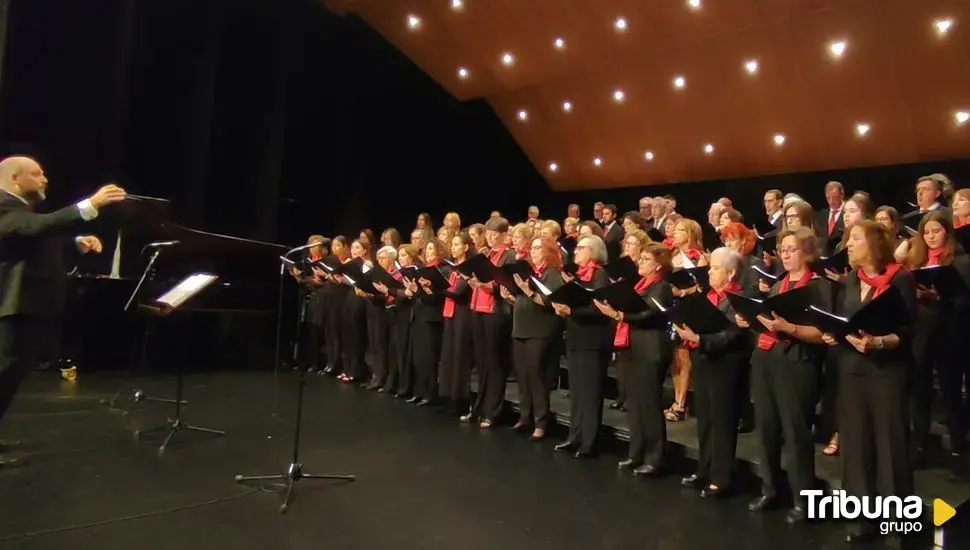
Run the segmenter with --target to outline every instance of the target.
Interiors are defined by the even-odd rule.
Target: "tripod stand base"
[[[284,500],[279,509],[281,514],[285,514],[288,509],[288,505],[294,484],[301,479],[313,479],[332,480],[353,481],[357,478],[353,475],[337,475],[333,474],[321,475],[308,474],[304,473],[302,464],[294,462],[290,464],[285,473],[277,475],[261,475],[253,476],[235,475],[235,482],[240,483],[251,481],[285,481],[286,485]]]
[[[167,436],[157,451],[160,456],[164,454],[167,446],[176,433],[185,430],[200,432],[221,436],[225,436],[226,432],[219,430],[196,426],[188,424],[178,419],[168,419],[166,424],[144,430],[137,430],[132,434],[136,440],[140,439],[142,435],[168,430]]]

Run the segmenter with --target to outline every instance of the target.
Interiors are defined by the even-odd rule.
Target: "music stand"
[[[283,502],[280,506],[279,510],[281,514],[286,514],[293,486],[298,481],[305,478],[309,479],[354,481],[357,476],[342,474],[307,474],[303,472],[303,466],[299,460],[299,452],[304,389],[306,385],[306,375],[307,369],[300,367],[295,424],[293,439],[292,459],[284,473],[272,475],[243,475],[237,474],[234,479],[238,483],[250,481],[269,481],[273,480],[286,481],[286,490]],[[285,266],[287,259],[284,255],[281,260]]]
[[[165,317],[178,310],[186,302],[214,282],[219,277],[215,275],[204,273],[195,273],[186,277],[175,286],[157,299],[153,305],[140,304],[138,308],[153,317]],[[183,389],[184,367],[180,362],[177,372],[176,398],[165,402],[174,402],[175,410],[173,418],[167,419],[165,424],[145,430],[136,430],[133,435],[138,440],[145,434],[168,430],[168,434],[159,448],[159,455],[163,454],[168,444],[177,432],[187,430],[208,433],[222,436],[227,435],[224,431],[196,426],[182,421],[181,415]]]

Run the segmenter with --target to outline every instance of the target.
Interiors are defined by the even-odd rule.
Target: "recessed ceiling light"
[[[526,121],[528,118],[528,114],[526,110],[522,109],[520,109],[517,113],[517,118],[521,121]]]
[[[624,101],[626,96],[624,92],[623,91],[618,89],[613,92],[613,97],[614,101],[620,103]]]
[[[701,6],[701,0],[687,0],[687,3],[690,8],[696,10],[700,8]]]
[[[654,158],[654,154],[652,151],[648,150],[644,153],[644,157],[646,161],[652,161]]]
[[[845,50],[847,45],[845,41],[835,41],[829,44],[829,50],[832,55],[837,58],[842,56]]]
[[[745,62],[744,67],[746,71],[750,74],[754,74],[758,72],[759,65],[758,60],[752,59]]]
[[[941,18],[934,21],[934,25],[938,34],[942,36],[942,35],[946,35],[952,26],[953,20],[949,18]]]
[[[856,123],[856,133],[861,137],[867,135],[871,129],[869,123]]]
[[[962,125],[970,121],[970,112],[966,111],[958,111],[954,113],[954,118],[958,125]]]
[[[617,17],[614,21],[614,29],[618,31],[624,31],[628,28],[628,24],[625,18],[621,17]]]
[[[562,110],[567,113],[572,111],[573,107],[572,103],[569,101],[564,101],[562,104]]]
[[[674,87],[678,89],[682,89],[685,87],[686,83],[685,78],[682,76],[678,76],[674,78],[673,83]]]
[[[452,0],[451,2],[451,6],[453,10],[461,10],[463,7],[463,1],[461,0]]]
[[[566,44],[564,39],[560,37],[557,37],[554,41],[554,45],[556,49],[560,49],[560,50],[564,49]]]
[[[599,167],[602,165],[602,159],[599,157],[595,157],[593,160],[593,162],[594,166]]]
[[[458,71],[458,75],[460,79],[465,79],[469,76],[469,72],[467,68],[463,67],[459,67]]]
[[[421,25],[421,20],[418,16],[411,14],[413,15],[408,15],[407,20],[408,27],[413,30],[419,28]]]
[[[707,155],[713,154],[714,150],[714,146],[709,143],[704,146],[704,150],[705,154],[709,154]]]
[[[558,164],[555,162],[549,162],[548,167],[549,171],[554,172],[558,171]]]
[[[509,66],[513,65],[515,61],[515,60],[514,56],[510,53],[507,52],[502,54],[501,60],[504,65]]]
[[[786,137],[782,134],[778,133],[780,134],[775,134],[773,138],[774,144],[779,147],[781,147],[786,141]]]

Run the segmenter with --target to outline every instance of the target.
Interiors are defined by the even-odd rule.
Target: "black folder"
[[[625,279],[607,286],[593,291],[593,297],[597,300],[604,301],[618,311],[626,314],[643,312],[648,308],[646,303],[643,299],[634,289],[637,283],[632,279]]]
[[[951,265],[941,266],[925,267],[911,271],[918,284],[928,287],[932,287],[936,289],[941,298],[951,299],[967,296],[970,292],[966,282],[956,268]]]
[[[675,270],[668,275],[668,281],[674,286],[679,289],[687,289],[699,284],[702,289],[708,285],[708,272],[709,266],[699,266],[701,267],[683,268]]]
[[[772,228],[770,230],[762,234],[756,225],[754,229],[759,232],[756,235],[757,240],[755,249],[760,253],[767,253],[772,256],[777,256],[777,239],[778,229],[775,229],[767,220],[764,224]]]
[[[753,265],[749,268],[753,270],[758,274],[759,279],[764,280],[769,284],[772,285],[778,280],[778,276],[769,272],[765,266],[759,265]]]
[[[926,213],[922,213],[917,209],[901,216],[901,221],[905,229],[912,235],[916,235],[918,231],[918,227],[922,219]]]
[[[603,267],[610,279],[614,281],[628,279],[635,280],[639,280],[638,267],[636,263],[629,256],[625,256],[606,264]]]
[[[853,315],[849,317],[840,316],[823,310],[815,306],[809,308],[814,318],[812,324],[816,326],[824,333],[829,333],[842,340],[846,335],[853,334],[863,331],[874,336],[883,336],[894,333],[904,324],[909,322],[906,304],[896,287],[891,287],[878,297],[872,300],[861,308]]]
[[[399,265],[401,264],[396,264],[397,268],[401,273],[403,278],[411,279],[412,280],[416,279],[416,275],[420,267],[415,265],[403,266]]]
[[[961,246],[965,252],[970,253],[970,225],[966,225],[959,228],[954,228],[954,236],[957,241]]]
[[[365,277],[373,283],[379,283],[390,289],[399,289],[403,288],[403,283],[393,277],[393,275],[385,270],[379,265],[375,264],[374,266],[365,272]]]
[[[810,269],[821,276],[826,276],[825,270],[830,269],[840,274],[846,271],[849,267],[848,252],[847,247],[828,257],[823,257],[810,264]]]
[[[517,260],[504,264],[500,269],[511,279],[516,274],[520,276],[523,280],[527,280],[535,274],[531,264],[525,260]]]
[[[418,270],[415,275],[415,280],[419,280],[422,278],[429,280],[431,284],[431,293],[440,293],[448,289],[450,284],[445,276],[437,266],[426,266],[419,269]]]
[[[579,268],[578,264],[572,261],[564,263],[562,270],[563,273],[570,275],[575,277]]]
[[[476,278],[479,282],[486,283],[491,282],[501,277],[501,270],[494,265],[485,254],[476,254],[454,267],[461,273],[466,276]]]
[[[729,320],[724,313],[714,306],[704,294],[692,294],[676,302],[672,308],[665,308],[654,300],[654,305],[663,312],[673,324],[681,327],[686,326],[698,334],[711,334],[720,332],[734,325],[733,320]]]
[[[563,285],[546,296],[547,301],[565,305],[571,308],[589,306],[594,298],[593,291],[579,284],[575,280]]]
[[[577,239],[574,237],[565,237],[560,240],[560,248],[566,251],[567,254],[571,255],[574,251],[577,245]]]
[[[816,304],[820,299],[817,287],[803,287],[790,290],[784,293],[762,299],[756,299],[733,293],[728,293],[727,298],[735,312],[746,320],[752,330],[763,332],[766,327],[756,318],[761,315],[771,319],[773,312],[792,323],[800,325],[814,325],[815,315],[810,311],[810,307]]]
[[[655,242],[661,243],[665,240],[665,236],[659,229],[652,227],[646,230],[647,235],[651,240]]]

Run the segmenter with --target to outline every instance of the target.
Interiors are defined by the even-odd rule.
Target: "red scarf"
[[[671,237],[668,237],[664,239],[662,244],[668,249],[670,250],[674,250],[676,248]]]
[[[691,248],[686,250],[681,251],[683,255],[696,264],[697,261],[701,258],[702,254],[701,250]]]
[[[451,297],[446,297],[444,301],[443,311],[442,314],[444,318],[449,319],[453,318],[454,316],[456,305],[455,301]],[[456,288],[456,284],[459,276],[458,271],[454,270],[450,275],[448,280],[449,284],[449,291],[454,292]]]
[[[928,258],[926,263],[926,267],[934,266],[938,266],[942,265],[941,262],[942,256],[946,255],[949,251],[949,246],[944,246],[936,249],[928,249]]]
[[[902,270],[903,266],[898,263],[892,263],[887,265],[883,273],[873,277],[868,276],[862,268],[858,268],[857,272],[859,279],[869,285],[873,289],[871,299],[875,299],[884,292],[891,286],[891,282],[896,273]]]
[[[765,350],[771,350],[780,340],[780,336],[773,332],[767,332],[759,334],[757,344],[758,349]],[[816,275],[811,271],[806,268],[803,274],[799,281],[796,282],[794,288],[800,288],[805,286]],[[790,275],[786,275],[782,280],[779,290],[779,294],[783,294],[789,290],[790,282]],[[751,322],[758,322],[756,319]]]
[[[541,264],[537,265],[533,265],[533,269],[536,279],[540,279],[547,268],[547,264],[544,260]]]
[[[526,258],[528,253],[528,248],[521,248],[516,251],[516,258],[517,260],[521,260]]]
[[[474,289],[471,298],[471,307],[473,311],[481,313],[494,313],[495,299],[492,292],[480,288]],[[493,264],[497,265],[506,251],[506,247],[493,249],[489,254],[489,259]]]
[[[614,341],[614,347],[619,348],[625,348],[629,347],[629,333],[630,327],[628,323],[624,322],[619,322],[617,326]],[[655,272],[649,276],[641,278],[639,282],[635,285],[634,290],[636,293],[642,296],[651,285],[661,280],[661,276],[659,272]]]
[[[597,268],[599,267],[597,263],[593,261],[591,261],[582,266],[577,269],[576,275],[579,280],[583,282],[590,282]]]
[[[729,292],[735,293],[740,291],[741,289],[740,285],[734,281],[730,281],[720,292],[711,288],[706,295],[707,299],[716,307],[726,298],[726,294]],[[692,342],[682,341],[682,346],[691,349],[697,349],[699,346],[699,342]]]
[[[966,225],[970,224],[970,219],[961,220],[954,217],[953,222],[953,229],[957,229]]]

